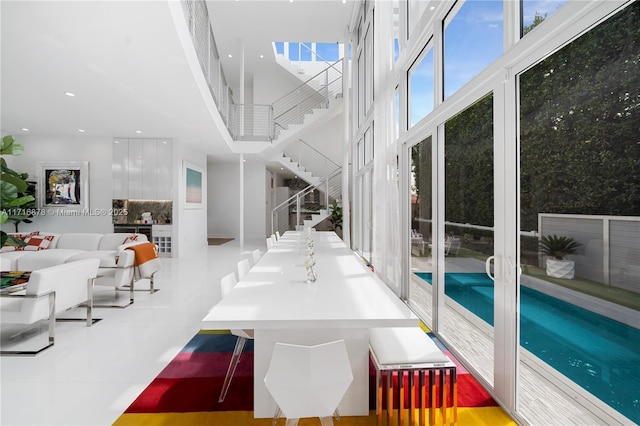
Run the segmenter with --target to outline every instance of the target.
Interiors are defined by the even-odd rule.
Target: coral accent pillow
[[[0,252],[4,252],[19,251],[23,250],[23,246],[13,246],[6,243],[5,243],[0,250]],[[21,240],[24,241],[28,238],[39,235],[39,231],[35,231],[27,234],[12,234],[13,237]]]
[[[137,234],[133,234],[125,238],[125,239],[122,244],[128,244],[126,243],[137,242],[138,240],[138,236]]]
[[[37,251],[47,249],[54,238],[54,235],[49,235],[45,236],[34,236],[24,239],[27,244],[26,246],[20,247],[17,249],[27,251]]]

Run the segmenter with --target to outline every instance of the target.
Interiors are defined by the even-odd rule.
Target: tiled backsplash
[[[161,224],[172,224],[172,201],[154,200],[135,200],[113,199],[113,205],[114,213],[127,213],[125,214],[114,214],[113,219],[113,224],[121,224],[142,223],[142,213],[147,212],[151,212],[154,223]]]

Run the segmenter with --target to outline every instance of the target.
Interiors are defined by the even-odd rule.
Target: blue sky
[[[445,22],[445,50],[444,54],[445,98],[449,97],[500,56],[503,52],[503,2],[499,0],[467,0],[456,14],[449,21]],[[411,71],[411,124],[415,124],[433,109],[433,58],[428,56]],[[523,26],[531,24],[536,13],[550,15],[560,7],[567,0],[523,0]]]

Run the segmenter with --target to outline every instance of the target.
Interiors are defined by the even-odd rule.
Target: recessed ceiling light
[[[136,130],[135,133],[140,134],[142,134],[142,131],[140,130]]]
[[[285,168],[281,167],[280,170],[283,170]]]
[[[25,132],[28,132],[30,130],[27,128],[22,128],[21,130]]]
[[[228,57],[231,58],[232,58],[232,54],[228,54]]]
[[[116,144],[119,144],[121,142],[118,140],[114,140],[115,145]]]
[[[71,97],[75,97],[76,95],[74,93],[70,92],[65,92],[65,95]]]
[[[78,132],[83,133],[86,131],[83,129],[78,129]]]
[[[161,142],[164,144],[167,144],[168,142],[166,140]]]
[[[258,57],[263,58],[264,58],[264,54],[263,56],[262,54]]]

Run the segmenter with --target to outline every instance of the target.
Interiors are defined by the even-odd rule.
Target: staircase
[[[305,123],[305,115],[313,113],[317,115],[318,110],[328,109],[332,100],[342,98],[342,79],[341,66],[342,59],[329,66],[319,73],[309,79],[292,91],[275,101],[272,105],[273,109],[274,139],[279,139],[280,133],[287,129],[292,125],[299,125]]]
[[[341,199],[342,193],[342,171],[340,168],[329,175],[321,179],[318,184],[308,186],[279,205],[272,210],[271,228],[272,233],[278,231],[282,234],[288,230],[295,229],[300,226],[309,227],[315,226],[330,216],[329,207],[333,202]]]
[[[282,165],[312,186],[320,184],[323,177],[327,176],[340,169],[340,166],[301,139],[298,140],[288,145],[276,159]]]

